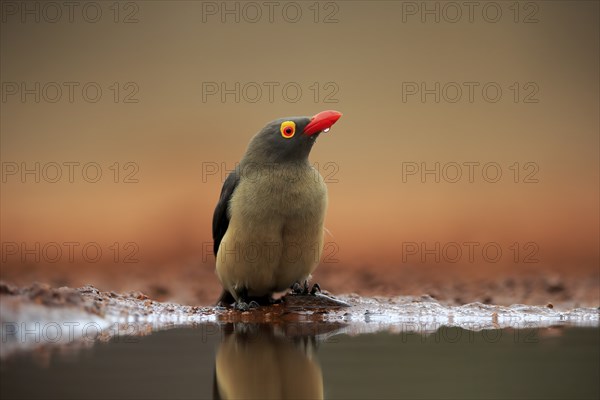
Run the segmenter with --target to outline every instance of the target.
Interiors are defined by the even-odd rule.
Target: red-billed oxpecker
[[[311,117],[292,117],[279,119],[269,123],[252,138],[242,159],[237,167],[225,180],[213,218],[214,251],[216,258],[216,271],[224,289],[218,304],[229,305],[234,302],[237,309],[245,309],[256,306],[263,300],[270,300],[273,293],[284,291],[291,287],[296,291],[308,292],[307,281],[319,262],[323,248],[324,232],[324,221],[327,205],[327,188],[321,175],[309,162],[308,157],[313,146],[320,134],[329,130],[341,116],[340,112],[330,110],[321,112]]]

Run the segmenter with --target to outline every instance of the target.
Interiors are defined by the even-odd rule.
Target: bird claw
[[[312,289],[310,290],[310,294],[312,295],[316,295],[316,294],[321,292],[321,289],[319,284],[318,283],[314,283]]]
[[[305,280],[305,283],[304,288],[301,286],[299,282],[295,282],[292,286],[291,288],[292,290],[292,294],[297,295],[302,295],[307,293],[307,284]]]
[[[301,284],[299,282],[295,282],[291,287],[293,296],[294,295],[316,295],[316,294],[321,292],[321,289],[319,284],[317,283],[313,284],[312,288],[309,291],[309,288],[308,281],[304,281],[303,285],[299,285]]]
[[[296,282],[292,285],[291,290],[292,288],[292,293],[297,293],[301,291],[301,288],[298,282]]]
[[[234,304],[234,308],[235,310],[243,312],[258,308],[260,307],[259,303],[253,300],[248,303],[240,300]]]
[[[304,282],[301,286],[299,282],[295,282],[292,286],[292,294],[297,295],[304,296],[308,294],[308,281],[304,281]]]

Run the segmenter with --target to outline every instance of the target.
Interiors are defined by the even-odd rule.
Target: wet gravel
[[[517,304],[509,306],[490,305],[477,302],[458,306],[444,303],[429,296],[363,297],[355,294],[334,296],[326,292],[318,296],[288,295],[278,304],[242,311],[220,307],[180,305],[175,303],[154,301],[142,292],[119,293],[102,291],[90,285],[79,288],[53,288],[42,283],[19,288],[0,282],[0,319],[4,341],[0,355],[4,358],[16,352],[48,346],[64,346],[90,339],[105,341],[120,335],[144,335],[171,327],[204,324],[223,326],[234,323],[271,324],[282,330],[299,334],[304,331],[314,333],[333,331],[352,335],[382,331],[408,331],[429,334],[443,327],[459,327],[471,330],[510,328],[522,329],[562,325],[577,326],[600,326],[600,310],[596,308],[561,309],[552,305],[534,306]],[[49,327],[69,327],[71,335],[61,335],[60,340],[23,334],[36,328],[43,332]],[[89,335],[92,327],[94,335]]]

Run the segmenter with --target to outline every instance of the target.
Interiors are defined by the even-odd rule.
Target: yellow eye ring
[[[295,133],[295,123],[292,121],[286,121],[281,124],[280,129],[281,134],[284,138],[288,139],[293,137]]]

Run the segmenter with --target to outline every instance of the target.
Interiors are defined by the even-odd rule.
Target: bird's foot
[[[295,282],[291,287],[291,294],[295,295],[300,294],[302,293],[302,289],[299,283],[297,282]]]
[[[295,295],[316,295],[316,294],[321,292],[320,284],[316,283],[315,282],[310,290],[309,289],[308,281],[304,281],[303,286],[302,284],[301,286],[299,282],[294,283],[291,288],[292,290],[292,294]]]
[[[295,282],[291,287],[293,296],[294,295],[305,295],[309,294],[309,289],[308,282],[309,281],[305,280],[302,286],[299,282]]]
[[[242,300],[239,301],[234,304],[234,310],[245,312],[243,311],[250,311],[248,310],[259,308],[260,306],[257,302],[253,300],[249,302],[248,303]]]
[[[237,301],[234,305],[234,309],[238,311],[242,311],[242,312],[250,310],[249,309],[249,304],[243,301]]]
[[[321,289],[319,284],[318,283],[314,283],[311,290],[310,289],[310,294],[312,295],[316,295],[316,294],[321,292]]]
[[[250,309],[255,309],[260,307],[260,304],[257,302],[253,300],[248,303],[249,310]]]

